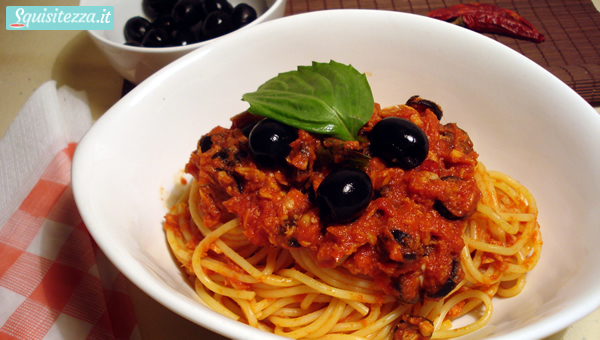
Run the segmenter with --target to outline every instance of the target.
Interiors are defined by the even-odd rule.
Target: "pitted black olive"
[[[200,149],[201,152],[204,153],[208,151],[212,146],[213,143],[212,142],[211,136],[207,135],[203,135],[205,136],[202,136],[199,143]]]
[[[205,19],[207,15],[204,10],[200,1],[194,0],[179,0],[173,8],[172,15],[175,21],[178,28],[188,28]]]
[[[143,0],[142,5],[144,13],[150,20],[140,17],[133,17],[131,22],[124,27],[125,45],[147,47],[159,47],[184,46],[222,36],[251,22],[257,18],[257,11],[248,4],[240,3],[235,7],[227,0]],[[145,45],[142,41],[151,29],[160,29],[166,33],[166,38],[153,32]]]
[[[329,221],[336,222],[346,222],[358,217],[369,204],[372,196],[373,189],[370,177],[363,171],[353,168],[342,168],[332,172],[322,181],[317,190],[315,201],[320,210],[322,218]]]
[[[188,28],[187,27],[187,31],[193,34],[197,43],[205,40],[204,35],[203,37],[202,27],[204,22],[205,21],[201,20],[200,21]],[[186,31],[186,29],[178,29],[175,31]]]
[[[165,30],[169,34],[173,32],[176,28],[176,24],[175,20],[171,14],[169,13],[162,13],[157,16],[152,22],[153,27],[156,28],[161,28]]]
[[[171,45],[176,46],[185,46],[198,42],[198,39],[196,35],[192,31],[188,30],[179,30],[175,29],[171,34]]]
[[[405,170],[415,168],[423,162],[427,156],[429,148],[429,143],[426,135],[417,125],[406,119],[395,117],[388,117],[380,121],[375,125],[370,133],[369,139],[371,143],[370,148],[373,154],[393,166],[397,166]]]
[[[166,47],[169,41],[169,36],[166,31],[160,28],[153,28],[146,33],[143,39],[142,44],[143,47]]]
[[[425,99],[420,98],[418,95],[410,98],[406,103],[406,105],[410,106],[420,111],[424,110],[426,108],[430,109],[436,116],[439,121],[443,116],[443,112],[440,106],[433,102]]]
[[[231,15],[233,11],[233,6],[226,0],[204,0],[203,2],[202,0],[203,8],[204,10],[207,15],[215,11],[222,11],[228,14],[229,15]]]
[[[248,138],[250,149],[257,163],[267,167],[272,167],[284,164],[287,156],[290,150],[290,145],[297,137],[297,133],[295,129],[272,119],[264,119],[257,123],[252,129]]]
[[[241,129],[242,132],[244,136],[249,137],[250,133],[256,124],[257,122],[246,125],[242,128]]]
[[[223,11],[219,10],[220,11],[215,11],[209,14],[204,21],[202,28],[202,32],[205,39],[211,39],[222,36],[232,31],[232,23],[230,15]]]
[[[174,6],[177,1],[178,0],[143,0],[143,4],[148,6],[154,13],[154,14],[162,12],[170,12]]]
[[[257,14],[256,10],[252,7],[245,3],[241,3],[236,5],[232,13],[232,23],[234,30],[245,26],[253,21],[257,18]]]
[[[146,19],[139,16],[130,18],[126,21],[124,28],[124,35],[127,42],[136,42],[141,44],[143,39],[145,35],[152,27],[151,23]]]

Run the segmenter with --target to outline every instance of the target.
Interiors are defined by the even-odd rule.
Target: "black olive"
[[[206,14],[203,9],[202,4],[199,0],[179,0],[174,6],[172,14],[178,28],[188,28],[201,21],[206,18]]]
[[[176,26],[175,20],[171,14],[167,13],[165,13],[158,15],[152,22],[153,28],[161,28],[163,29],[169,34],[175,30]]]
[[[194,35],[196,42],[200,42],[206,40],[203,35],[202,29],[204,21],[202,20],[188,28],[187,29],[188,31]],[[178,29],[175,31],[182,31],[187,30],[185,29]]]
[[[204,0],[203,2],[203,6],[204,10],[207,15],[215,11],[222,11],[228,14],[229,15],[231,15],[233,11],[233,6],[226,0]]]
[[[142,43],[140,42],[135,41],[131,40],[130,41],[126,41],[125,44],[125,45],[132,46],[142,47]]]
[[[207,152],[211,148],[213,144],[212,141],[211,136],[205,135],[203,136],[202,136],[199,143],[200,149],[201,152],[203,153]]]
[[[255,9],[249,5],[245,3],[240,3],[233,9],[232,16],[232,24],[234,29],[238,29],[254,21],[257,17],[257,13]]]
[[[192,44],[198,41],[196,35],[190,31],[186,30],[176,30],[171,33],[171,39],[170,41],[171,45],[176,46],[184,46]]]
[[[147,32],[142,42],[142,46],[147,47],[163,47],[168,46],[169,38],[168,34],[162,29],[157,28],[156,29],[152,29]]]
[[[202,29],[203,35],[206,39],[212,39],[226,34],[232,31],[231,18],[228,14],[222,11],[214,11],[208,15],[204,21]]]
[[[365,172],[354,168],[341,168],[332,172],[322,181],[317,190],[315,201],[320,210],[322,218],[334,222],[346,222],[358,217],[369,204],[372,196],[373,189],[371,179]]]
[[[254,122],[254,123],[249,124],[241,128],[241,130],[244,136],[248,137],[250,133],[254,127],[257,123],[258,122]]]
[[[142,11],[144,15],[148,18],[153,18],[157,16],[159,12],[154,9],[149,5],[147,0],[143,0],[142,3]]]
[[[409,120],[397,117],[389,117],[383,119],[374,126],[369,137],[371,143],[370,148],[371,152],[376,156],[381,158],[386,162],[393,166],[397,166],[405,170],[415,168],[423,162],[427,156],[429,147],[428,139],[423,130]]]
[[[151,28],[151,23],[146,19],[138,16],[128,19],[124,27],[124,35],[126,41],[133,41],[141,43],[145,35]]]
[[[250,149],[257,163],[267,167],[272,167],[283,164],[290,150],[290,143],[294,141],[297,137],[296,130],[286,125],[271,119],[264,119],[257,123],[252,129],[248,138]]]
[[[170,12],[174,6],[176,4],[177,0],[144,0],[144,3],[152,10],[156,13],[166,12]]]
[[[135,17],[130,19],[129,27],[126,23],[124,30],[126,45],[152,47],[180,46],[192,44],[224,35],[234,30],[231,18],[234,8],[227,0],[143,0],[142,4],[146,17],[153,18],[152,22],[140,17]],[[239,21],[236,25],[236,29],[254,20],[256,16],[250,13],[239,15]],[[144,43],[144,38],[151,29],[160,29],[166,33],[166,38],[161,32],[155,31],[149,39]],[[211,16],[210,20],[206,20],[208,15],[213,13],[218,13]]]

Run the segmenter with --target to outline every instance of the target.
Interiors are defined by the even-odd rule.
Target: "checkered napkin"
[[[71,163],[75,145],[92,123],[85,95],[63,86],[57,91],[55,82],[51,81],[39,87],[22,109],[0,143],[0,340],[9,339],[140,339],[132,302],[128,293],[127,280],[107,259],[91,238],[76,208],[70,181]]]

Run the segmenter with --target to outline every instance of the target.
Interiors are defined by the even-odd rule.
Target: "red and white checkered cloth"
[[[15,119],[0,142],[0,339],[141,339],[128,288],[128,281],[108,260],[91,238],[76,208],[70,180],[72,159],[75,148],[74,141],[78,141],[91,124],[91,115],[85,95],[64,87],[57,90],[55,82],[50,81],[36,90]]]
[[[110,264],[91,238],[76,208],[70,183],[70,170],[75,144],[71,144],[54,158],[25,200],[0,231],[0,340],[9,339],[124,339],[140,338],[132,303],[127,291],[127,279]]]

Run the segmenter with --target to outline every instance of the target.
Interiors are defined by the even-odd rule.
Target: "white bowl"
[[[567,327],[600,306],[600,246],[600,194],[600,115],[565,84],[533,62],[500,43],[468,30],[421,16],[395,12],[366,10],[331,10],[291,16],[255,26],[224,38],[182,58],[158,72],[131,92],[106,113],[85,136],[77,148],[73,164],[73,183],[76,202],[87,227],[103,251],[126,276],[148,294],[178,314],[211,330],[232,338],[259,339],[279,338],[229,319],[205,307],[182,276],[168,249],[162,227],[168,196],[201,135],[217,125],[229,126],[229,117],[248,108],[240,97],[278,74],[315,61],[326,62],[332,59],[367,73],[376,101],[386,106],[402,103],[416,93],[443,106],[445,122],[456,122],[469,133],[481,160],[488,168],[509,174],[529,188],[538,201],[544,245],[538,266],[527,275],[527,284],[521,295],[508,299],[494,299],[494,312],[490,323],[477,335],[503,339],[531,339],[545,337]]]
[[[132,83],[137,84],[141,82],[151,75],[171,62],[192,51],[220,39],[221,37],[184,46],[157,48],[140,47],[124,45],[125,41],[123,30],[125,24],[128,19],[135,16],[147,17],[144,13],[142,0],[80,0],[79,6],[114,6],[114,30],[92,30],[88,31],[93,41],[117,72]],[[232,34],[264,22],[284,16],[286,0],[228,0],[234,6],[240,3],[246,3],[252,6],[257,12],[258,17],[248,25],[229,34]]]

